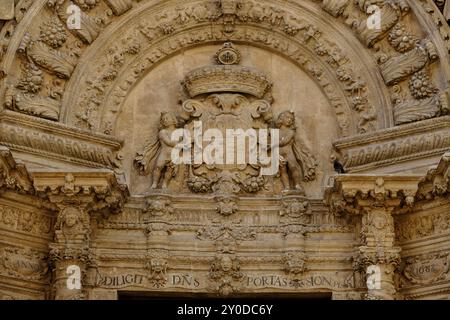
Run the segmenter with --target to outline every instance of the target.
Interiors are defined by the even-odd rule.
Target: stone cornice
[[[427,174],[425,178],[423,178],[419,186],[419,190],[418,197],[419,200],[429,200],[433,199],[437,197],[443,197],[447,196],[450,192],[450,152],[447,152],[442,158],[440,162],[437,167],[430,170]]]
[[[343,155],[343,164],[349,172],[357,172],[376,168],[431,156],[441,155],[450,149],[450,116],[437,118],[387,129],[364,135],[337,140],[333,144],[336,150]]]
[[[68,204],[86,204],[88,211],[96,212],[106,209],[115,212],[121,210],[129,195],[127,186],[119,183],[114,173],[109,170],[85,170],[78,172],[59,172],[37,171],[32,173],[34,185],[37,194],[48,198],[51,202],[63,207]]]
[[[19,151],[54,159],[61,160],[88,167],[99,168],[117,168],[120,164],[116,152],[120,150],[123,142],[113,137],[85,131],[59,123],[33,117],[5,110],[0,115],[0,144],[6,146],[12,150]]]
[[[362,214],[364,209],[381,207],[390,209],[391,210],[403,208],[410,208],[414,205],[416,194],[418,190],[418,185],[422,178],[420,175],[407,175],[403,176],[389,175],[384,176],[374,175],[343,175],[335,177],[334,186],[326,190],[325,196],[325,200],[330,206],[333,211],[339,214],[344,213]]]
[[[30,172],[25,165],[16,162],[10,150],[4,146],[0,146],[0,192],[10,190],[15,192],[28,194],[32,196],[37,196],[43,201],[47,203],[49,208],[57,209],[51,205],[64,205],[68,203],[74,203],[86,205],[89,211],[97,212],[106,209],[113,212],[121,209],[129,195],[128,187],[120,181],[119,182],[113,171],[107,169],[91,170],[86,170],[75,172],[52,171],[44,170]]]

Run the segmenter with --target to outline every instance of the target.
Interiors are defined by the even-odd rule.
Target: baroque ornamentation
[[[223,216],[230,216],[234,214],[238,211],[238,206],[236,202],[236,199],[232,197],[218,197],[217,199],[216,197],[217,205],[217,212]]]
[[[34,190],[31,177],[28,172],[24,164],[18,163],[15,161],[9,149],[3,146],[0,146],[0,194],[7,189],[17,191],[24,194],[29,193],[34,193]]]
[[[159,37],[167,35],[178,37],[177,32],[188,26],[204,21],[212,21],[223,20],[227,30],[233,25],[232,31],[225,31],[224,34],[234,36],[241,32],[238,27],[240,23],[244,25],[251,22],[255,22],[265,27],[275,27],[292,37],[302,33],[303,45],[314,42],[319,42],[320,33],[314,26],[299,18],[289,14],[287,10],[267,4],[253,2],[238,4],[234,7],[218,5],[213,2],[207,2],[193,6],[178,6],[171,11],[154,19],[155,23],[145,24],[139,28],[139,34],[145,35],[146,40],[152,43]],[[105,86],[110,86],[106,76],[94,77],[97,79],[87,80],[89,95],[83,95],[83,105],[87,106],[87,110],[78,114],[81,123],[86,123],[93,130],[95,119],[98,115],[98,99],[105,99]],[[170,52],[166,50],[178,50],[172,46],[165,48],[159,48],[152,52],[148,62],[134,63],[134,74],[124,75],[120,79],[127,79],[120,88],[115,88],[112,97],[114,104],[120,104],[125,96],[123,91],[135,81],[139,79],[141,74],[158,60],[162,59]],[[365,85],[359,90],[348,90],[348,100],[363,101],[362,105],[359,101],[357,107],[360,116],[358,129],[361,133],[370,131],[376,128],[376,114],[371,106],[365,100],[367,92]],[[327,86],[325,93],[329,95],[331,103],[338,109],[343,109],[342,96],[329,86],[330,80],[327,85],[323,78],[325,74],[323,69],[300,53],[294,52],[292,56],[300,63],[317,79],[321,86]],[[320,46],[324,48],[321,56],[332,68],[337,68],[341,65],[349,62],[343,51],[330,41],[320,41]],[[339,122],[343,131],[349,130],[348,125],[349,120],[344,120],[343,112],[338,111]],[[110,133],[115,121],[107,119],[104,123],[104,131]],[[198,39],[186,39],[188,46],[190,41],[201,42],[210,40],[209,36],[200,35]],[[343,85],[360,81],[350,71],[351,79],[343,80]],[[261,42],[260,36],[255,33],[255,40]],[[178,43],[181,45],[186,41],[179,39]],[[274,43],[276,51],[281,46]],[[207,17],[201,12],[208,12]],[[212,37],[219,36],[212,33]],[[97,88],[101,88],[99,93]]]
[[[295,277],[302,275],[306,269],[305,265],[306,263],[306,255],[302,252],[288,252],[284,255],[283,260],[284,266],[284,270],[286,273]]]
[[[147,201],[147,207],[144,211],[145,213],[148,212],[153,217],[161,217],[169,215],[173,213],[174,213],[174,209],[171,204],[171,201],[165,199],[161,197],[158,197],[158,198]]]
[[[403,274],[405,277],[411,284],[416,285],[432,284],[447,278],[449,270],[449,256],[448,252],[443,252],[439,253],[435,253],[419,256],[409,257],[405,259],[405,265],[403,270]]]
[[[53,126],[46,122],[36,118],[31,119],[16,113],[9,113],[5,112],[0,117],[0,143],[15,150],[19,150],[29,152],[40,155],[44,154],[49,157],[61,160],[69,160],[82,165],[93,168],[108,168],[112,169],[120,167],[120,160],[116,152],[121,146],[121,142],[114,139],[107,139],[103,136],[99,135],[93,135],[61,124]],[[94,136],[96,141],[91,141]]]
[[[169,267],[168,262],[168,258],[167,254],[161,251],[152,251],[148,260],[146,264],[146,268],[148,271],[148,280],[151,285],[156,288],[160,288],[165,286],[167,282],[167,271]]]
[[[310,224],[310,219],[311,211],[309,202],[305,199],[297,199],[287,199],[282,202],[282,207],[279,213],[281,217],[281,222],[293,222],[305,224]]]
[[[190,72],[185,77],[184,86],[191,99],[185,100],[182,105],[182,112],[179,116],[184,122],[184,128],[194,140],[183,141],[182,147],[184,164],[189,166],[187,184],[192,192],[204,193],[213,191],[218,194],[236,194],[242,192],[254,193],[266,188],[266,181],[262,174],[264,166],[259,159],[240,159],[240,151],[226,150],[226,161],[223,156],[224,149],[218,150],[217,144],[206,146],[202,139],[204,130],[213,129],[229,139],[239,139],[239,131],[229,138],[229,128],[240,128],[246,136],[245,130],[257,128],[268,130],[271,126],[271,106],[269,101],[262,100],[272,86],[267,76],[259,70],[237,65],[239,58],[230,58],[223,64],[219,58],[219,65],[200,68]],[[291,112],[282,112],[275,123],[280,133],[280,156],[281,178],[285,190],[294,189],[303,194],[302,182],[315,180],[317,162],[308,149],[296,136],[295,115]],[[172,134],[178,127],[180,122],[174,114],[164,112],[161,116],[158,138],[147,146],[142,153],[138,153],[134,164],[143,175],[152,172],[152,189],[157,189],[162,179],[161,189],[167,189],[170,181],[179,171],[180,164],[176,164],[172,158],[173,149],[178,147],[181,141],[172,139]],[[201,144],[201,151],[214,148],[214,153],[218,153],[223,163],[209,160],[203,155],[200,163],[197,159],[197,149]],[[216,56],[237,55],[237,49],[227,42]],[[257,142],[253,141],[249,147],[249,157],[256,153]],[[260,145],[269,142],[259,141]],[[235,156],[230,160],[230,153]],[[236,156],[239,164],[235,165]],[[295,186],[290,186],[290,179]],[[234,168],[229,167],[232,163]]]
[[[212,262],[209,274],[210,279],[215,283],[211,286],[210,290],[217,292],[222,296],[227,296],[240,290],[240,284],[244,279],[244,275],[240,269],[240,262],[238,257],[234,255],[225,254],[221,254],[216,256]]]
[[[3,268],[0,268],[0,274],[10,276],[21,279],[30,280],[44,280],[48,274],[47,258],[45,254],[36,251],[32,249],[23,249],[7,247],[0,251],[0,264]]]

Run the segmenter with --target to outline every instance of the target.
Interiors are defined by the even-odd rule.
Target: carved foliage
[[[24,232],[47,236],[51,234],[53,225],[53,221],[51,217],[45,215],[27,211],[21,210],[10,206],[0,205],[0,226],[10,229],[12,229]]]

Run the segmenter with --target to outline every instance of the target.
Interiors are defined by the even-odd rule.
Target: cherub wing
[[[141,175],[147,175],[150,173],[150,169],[152,162],[156,159],[159,154],[161,150],[161,144],[158,138],[157,140],[147,146],[142,153],[138,153],[136,158],[135,159],[135,164]]]
[[[297,141],[293,143],[293,148],[294,154],[296,158],[300,164],[302,168],[305,182],[306,181],[313,181],[316,177],[316,173],[317,161],[314,156],[310,155],[307,150],[306,147],[300,144],[300,146]]]

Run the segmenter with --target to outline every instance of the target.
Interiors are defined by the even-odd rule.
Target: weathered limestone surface
[[[9,20],[14,18],[14,0],[5,0],[0,3],[0,20]]]
[[[198,293],[220,296],[269,293],[322,294],[337,300],[364,299],[447,299],[450,295],[450,117],[449,110],[450,56],[449,1],[405,0],[377,1],[382,17],[379,29],[367,27],[369,1],[315,0],[276,1],[224,0],[149,1],[120,0],[108,1],[2,0],[0,4],[0,299],[119,299],[124,291],[139,295],[164,293],[180,295]],[[171,134],[183,128],[193,136],[198,122],[204,130],[214,129],[226,139],[226,129],[261,132],[279,129],[280,153],[275,173],[268,174],[262,160],[245,157],[240,163],[175,163],[170,154],[178,141]],[[71,3],[80,6],[80,16],[69,17],[66,10]],[[217,152],[234,161],[239,152],[229,149]],[[188,146],[208,148],[206,140]],[[71,28],[72,17],[81,28]],[[255,150],[266,144],[258,140]]]

